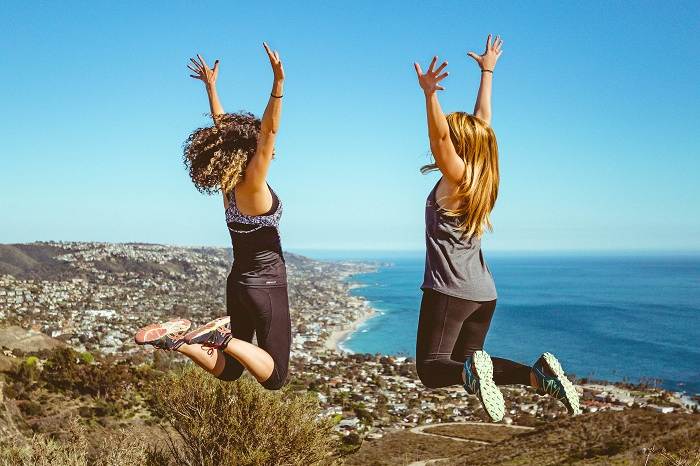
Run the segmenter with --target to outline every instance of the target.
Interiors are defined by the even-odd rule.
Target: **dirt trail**
[[[533,430],[533,427],[481,422],[454,422],[450,423],[445,423],[421,425],[410,429],[410,432],[415,434],[429,436],[447,438],[456,441],[482,445],[487,445],[491,443],[487,441],[468,439],[446,435],[427,432],[425,430],[437,427],[448,426],[467,425],[482,426],[486,426],[524,431]],[[435,458],[433,459],[423,460],[411,463],[407,466],[429,466],[441,461],[449,458]]]

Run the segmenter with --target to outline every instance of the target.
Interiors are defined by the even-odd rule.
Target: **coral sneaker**
[[[572,382],[566,377],[562,368],[559,362],[555,356],[548,352],[544,352],[532,367],[532,372],[537,380],[538,388],[538,393],[542,395],[547,394],[553,396],[564,404],[570,414],[575,415],[581,413],[579,405],[579,396]]]
[[[174,319],[166,322],[149,325],[138,330],[134,338],[136,344],[143,345],[149,344],[157,348],[165,350],[177,350],[181,345],[185,343],[184,339],[185,333],[191,328],[191,322],[186,319]]]
[[[188,333],[184,338],[187,344],[200,344],[203,346],[218,349],[224,349],[232,337],[230,326],[230,318],[229,316],[216,319]]]
[[[480,350],[473,353],[464,363],[464,376],[465,381],[464,388],[468,393],[476,395],[481,402],[484,409],[493,422],[499,422],[503,418],[505,411],[505,404],[501,391],[496,385],[493,380],[493,365],[490,357],[484,350]]]

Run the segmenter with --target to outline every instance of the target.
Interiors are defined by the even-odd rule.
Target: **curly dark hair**
[[[226,193],[230,192],[243,175],[248,161],[255,153],[257,146],[257,140],[261,125],[261,120],[247,111],[237,113],[228,113],[217,116],[215,126],[205,127],[194,130],[183,144],[183,161],[197,190],[206,194],[213,194],[222,190]]]

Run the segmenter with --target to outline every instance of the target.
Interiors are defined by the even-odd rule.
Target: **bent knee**
[[[416,361],[416,368],[418,377],[422,384],[428,388],[438,388],[435,383],[434,378],[430,369],[430,362],[426,360]]]
[[[265,389],[274,391],[279,390],[286,385],[286,380],[281,378],[277,378],[273,376],[269,379],[260,383]]]
[[[238,380],[242,375],[244,370],[242,366],[238,367],[238,365],[227,364],[219,375],[215,376],[220,380],[228,382]]]

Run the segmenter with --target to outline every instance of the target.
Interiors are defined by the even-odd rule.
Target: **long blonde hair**
[[[464,112],[454,112],[446,116],[450,131],[450,137],[456,151],[465,163],[465,172],[456,193],[449,199],[459,201],[459,206],[455,209],[444,209],[445,215],[460,218],[460,227],[466,236],[482,236],[486,230],[491,231],[493,226],[489,217],[497,199],[499,182],[498,155],[498,148],[495,134],[489,125],[479,118]],[[437,165],[433,163],[422,167],[420,172],[425,173],[438,169]]]

